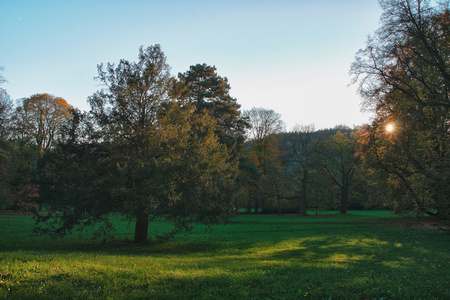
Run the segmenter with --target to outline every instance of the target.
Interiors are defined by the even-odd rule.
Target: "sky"
[[[13,100],[29,97],[38,93],[49,93],[63,98],[74,107],[88,111],[87,97],[103,87],[95,79],[98,63],[118,63],[120,59],[136,61],[139,47],[160,44],[174,75],[187,71],[192,64],[203,63],[215,66],[219,75],[227,78],[231,87],[230,93],[245,111],[258,106],[280,113],[288,131],[296,125],[314,124],[316,129],[331,128],[337,125],[355,126],[370,122],[372,114],[360,110],[361,99],[357,92],[357,85],[351,85],[350,66],[357,51],[364,47],[368,36],[378,28],[381,11],[376,0],[216,0],[167,0],[163,1],[113,0],[54,0],[0,0],[0,66],[4,67],[2,74],[9,82],[3,85]]]

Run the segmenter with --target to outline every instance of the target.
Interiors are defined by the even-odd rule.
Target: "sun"
[[[388,124],[390,125],[387,125],[386,129],[388,132],[392,132],[394,128],[392,124]]]

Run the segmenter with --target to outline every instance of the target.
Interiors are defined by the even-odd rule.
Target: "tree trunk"
[[[348,184],[344,183],[341,189],[341,202],[340,213],[342,214],[346,214],[348,201],[348,197],[349,189]]]
[[[136,219],[135,232],[134,242],[138,243],[145,242],[148,240],[148,227],[149,223],[148,218],[148,214],[144,212],[139,212]]]
[[[299,211],[299,215],[306,215],[305,208],[305,201],[303,200],[306,200],[302,197],[300,197],[300,204]]]
[[[256,194],[252,191],[250,191],[249,198],[247,204],[247,214],[251,214],[252,205],[254,197],[255,197],[254,194]]]
[[[302,186],[300,204],[300,209],[299,214],[302,215],[307,215],[307,211],[308,207],[307,202],[307,194],[308,174],[308,170],[304,168],[303,175],[301,182]]]

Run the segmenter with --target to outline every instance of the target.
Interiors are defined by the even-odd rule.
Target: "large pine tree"
[[[198,113],[205,111],[215,119],[217,123],[215,129],[220,142],[224,144],[236,154],[242,146],[245,140],[245,131],[249,126],[245,118],[241,117],[240,106],[235,98],[230,95],[230,85],[227,78],[218,75],[215,67],[204,64],[191,65],[189,70],[184,73],[179,73],[175,91],[176,95],[185,101],[195,104],[196,110]]]
[[[90,225],[102,221],[109,232],[108,214],[121,213],[135,221],[135,242],[145,242],[148,238],[149,221],[157,217],[165,217],[176,224],[174,232],[191,229],[191,224],[198,222],[208,224],[222,221],[233,213],[233,196],[237,162],[231,158],[225,146],[220,143],[214,131],[216,120],[206,113],[196,113],[194,104],[171,99],[168,95],[172,83],[166,59],[159,45],[145,49],[141,48],[137,62],[122,60],[117,66],[110,64],[98,67],[99,79],[106,87],[90,97],[91,113],[84,117],[84,122],[73,122],[74,126],[68,132],[68,138],[59,145],[58,149],[47,155],[42,168],[45,180],[43,198],[58,222],[47,228],[50,233],[64,235],[77,225]],[[71,158],[68,164],[63,163],[67,157]]]

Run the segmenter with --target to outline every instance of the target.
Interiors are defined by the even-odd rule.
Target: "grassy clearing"
[[[398,220],[389,212],[351,212],[344,216],[337,214],[305,217],[285,216],[238,216],[227,225],[215,227],[211,232],[199,227],[192,234],[179,236],[168,242],[161,244],[135,245],[125,240],[132,240],[133,227],[127,227],[127,222],[117,221],[119,237],[117,241],[102,245],[97,241],[71,236],[62,240],[52,240],[46,237],[35,236],[31,233],[32,219],[26,216],[0,216],[0,299],[88,298],[117,299],[148,298],[181,299],[211,299],[218,298],[241,299],[420,299],[449,299],[450,257],[449,251],[450,241],[448,234],[439,230],[392,226],[392,220]],[[160,228],[169,225],[160,221],[153,228]]]

